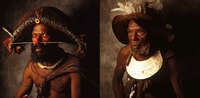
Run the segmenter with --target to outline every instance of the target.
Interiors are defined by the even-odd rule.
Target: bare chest
[[[44,81],[47,81],[45,85],[47,86],[48,90],[53,91],[58,93],[62,93],[65,92],[65,91],[67,88],[70,82],[70,79],[69,74],[64,74],[57,76],[56,76],[53,78],[49,78],[50,74],[54,73],[56,71],[52,70],[43,69],[36,67],[38,66],[34,66],[34,70],[33,68],[31,76],[33,81],[37,88],[40,87],[41,87],[42,83],[44,83]]]

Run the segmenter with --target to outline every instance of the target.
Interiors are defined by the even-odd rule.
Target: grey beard
[[[148,42],[140,46],[136,49],[131,49],[133,54],[137,54],[141,56],[148,56],[150,53],[150,42]]]

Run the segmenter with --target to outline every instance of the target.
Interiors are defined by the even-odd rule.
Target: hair
[[[35,45],[32,44],[32,48],[30,49],[32,49],[31,56],[33,62],[48,62],[53,63],[57,61],[62,57],[66,54],[65,53],[63,49],[57,46],[59,45],[55,44],[49,44],[45,45],[41,44]],[[35,49],[38,47],[42,48],[42,50],[40,52],[36,52]]]

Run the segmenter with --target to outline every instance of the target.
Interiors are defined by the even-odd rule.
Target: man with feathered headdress
[[[113,31],[116,37],[121,43],[126,44],[126,46],[122,47],[118,55],[117,60],[117,64],[114,71],[113,82],[113,90],[116,98],[175,98],[173,97],[179,98],[183,98],[183,94],[180,87],[176,67],[175,53],[170,49],[166,45],[172,41],[174,36],[171,36],[167,31],[164,24],[163,26],[160,21],[154,17],[147,14],[146,9],[144,12],[143,6],[139,4],[135,6],[132,4],[126,4],[132,2],[125,2],[127,3],[121,4],[120,8],[113,9],[112,11],[120,10],[126,12],[122,15],[118,15],[113,18],[112,25]],[[124,85],[122,79],[125,72],[127,72],[128,76],[127,82],[125,86]],[[135,10],[132,8],[137,7]],[[141,0],[134,0],[139,1]]]
[[[39,7],[41,8],[36,8],[29,11],[20,19],[15,28],[13,34],[10,33],[11,37],[5,40],[4,43],[7,47],[10,53],[14,54],[15,53],[20,53],[23,51],[25,43],[32,43],[32,48],[31,59],[28,63],[24,71],[23,78],[21,85],[18,90],[15,98],[21,98],[29,95],[31,91],[33,84],[37,85],[36,86],[38,95],[36,96],[39,98],[64,98],[68,97],[75,98],[80,98],[80,90],[81,84],[80,86],[81,81],[80,70],[80,64],[79,59],[75,56],[80,56],[84,51],[85,47],[85,43],[76,37],[68,28],[70,26],[68,17],[61,11],[59,9],[52,7]],[[73,54],[66,53],[63,49],[58,46],[59,43],[65,43],[63,42],[71,43],[77,46],[77,51]]]

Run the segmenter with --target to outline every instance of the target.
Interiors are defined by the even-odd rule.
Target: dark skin
[[[71,98],[80,98],[80,74],[76,72],[72,73],[71,73],[61,76],[50,81],[50,87],[54,87],[49,89],[49,94],[48,98],[65,98],[68,92],[62,87],[65,87],[71,80]],[[31,91],[33,84],[33,83],[37,85],[39,82],[39,77],[31,71],[31,66],[32,66],[37,63],[30,61],[26,67],[24,71],[22,83],[19,88],[15,97],[16,98],[22,98],[25,94],[29,94]],[[46,44],[48,43],[44,43],[50,41],[51,37],[47,32],[47,27],[43,24],[38,24],[34,26],[32,33],[32,37],[33,45],[36,45],[40,43],[38,42],[45,42],[41,44],[47,45]],[[49,73],[55,70],[53,69],[43,69],[38,66],[35,66],[35,68],[40,75],[45,76]],[[46,66],[49,66],[54,64],[57,62],[39,62]],[[42,48],[37,48],[34,50],[32,51],[40,52]],[[55,91],[58,90],[59,90],[59,92]]]
[[[132,49],[136,49],[137,48],[142,44],[140,43],[149,42],[145,40],[148,34],[148,32],[145,32],[142,27],[141,27],[134,22],[135,21],[130,21],[128,27],[128,34],[129,44],[121,48],[120,52],[118,53],[117,60],[117,64],[114,71],[113,82],[112,80],[113,85],[113,89],[115,97],[116,98],[127,98],[130,96],[125,92],[127,92],[123,84],[122,78],[123,78],[124,73],[126,70],[127,60],[130,54]],[[178,81],[178,74],[176,70],[176,61],[174,58],[170,58],[167,63],[167,66],[169,66],[170,72],[169,78],[172,85],[175,93],[176,93],[177,98],[184,98],[183,94],[180,88]],[[136,53],[135,52],[133,56],[139,61],[142,61],[147,59],[152,56],[151,55],[145,56]],[[136,98],[141,98],[141,85],[138,81],[137,85]],[[166,53],[166,58],[168,58],[174,55],[173,51],[168,50]],[[145,93],[145,98],[156,98],[150,93]]]
[[[64,88],[70,80],[71,82],[71,98],[80,98],[80,75],[77,73],[72,73],[62,76],[50,81],[50,86],[54,88],[49,90],[50,94],[51,95],[47,97],[49,98],[66,98],[67,92],[67,90],[64,90],[63,86]],[[30,62],[27,66],[25,70],[24,71],[22,83],[19,88],[16,94],[15,98],[22,98],[25,94],[29,94],[31,90],[33,83],[37,85],[38,85],[39,79],[39,77],[31,71],[31,67],[33,63],[34,62]],[[44,76],[53,71],[54,70],[41,69],[40,67],[36,66],[36,69],[40,74]]]

